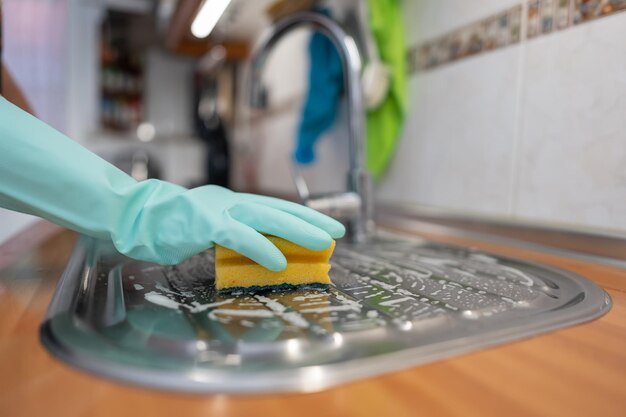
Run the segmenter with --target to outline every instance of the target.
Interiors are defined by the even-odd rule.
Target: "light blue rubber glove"
[[[126,174],[57,131],[0,97],[0,207],[35,215],[84,234],[102,239],[110,239],[121,253],[136,259],[164,264],[176,264],[209,247],[216,243],[236,251],[271,270],[280,271],[286,267],[286,258],[262,233],[278,236],[312,250],[323,250],[331,244],[331,238],[341,238],[345,232],[343,225],[335,220],[306,207],[278,199],[250,194],[236,193],[218,186],[205,186],[190,190],[164,181],[152,180],[137,182]]]

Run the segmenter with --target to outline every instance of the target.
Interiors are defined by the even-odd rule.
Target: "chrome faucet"
[[[261,38],[252,53],[249,85],[250,93],[250,106],[259,107],[262,101],[261,75],[267,57],[278,40],[295,28],[307,25],[328,37],[338,50],[343,67],[344,83],[348,104],[347,109],[350,161],[346,192],[318,197],[311,197],[303,177],[297,168],[294,171],[294,178],[298,192],[306,205],[337,218],[347,221],[349,235],[352,241],[363,242],[374,229],[372,192],[371,178],[366,168],[364,109],[361,82],[361,60],[355,41],[335,22],[324,15],[308,12],[303,12],[286,17],[276,23]]]

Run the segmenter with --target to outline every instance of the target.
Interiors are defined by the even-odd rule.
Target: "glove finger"
[[[311,250],[319,251],[328,248],[332,242],[331,236],[324,230],[306,221],[287,212],[260,204],[256,203],[239,204],[229,209],[229,214],[235,219],[251,227],[260,232],[280,237]]]
[[[271,242],[265,237],[249,226],[234,220],[229,221],[223,233],[216,237],[215,243],[235,251],[268,269],[275,272],[279,272],[285,269],[287,265],[287,260],[280,250]]]
[[[333,218],[303,205],[275,198],[250,194],[246,194],[251,201],[286,212],[303,220],[323,230],[335,239],[342,238],[345,234],[345,227],[338,221]]]

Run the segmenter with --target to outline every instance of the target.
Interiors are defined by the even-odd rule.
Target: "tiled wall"
[[[411,68],[410,89],[410,114],[388,177],[378,186],[378,196],[382,201],[409,203],[457,212],[544,222],[569,227],[603,229],[615,232],[626,232],[626,45],[626,0],[549,0],[524,2],[505,0],[470,2],[462,0],[417,0],[404,2]]]
[[[517,4],[481,19],[462,26],[411,47],[408,52],[409,72],[432,69],[462,59],[508,46],[563,30],[626,10],[626,0],[530,0],[526,3]],[[456,14],[456,9],[447,8],[445,1],[441,7],[443,13]],[[485,6],[475,8],[479,10]]]

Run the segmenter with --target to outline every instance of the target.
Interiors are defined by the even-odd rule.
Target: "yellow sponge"
[[[266,236],[285,256],[287,260],[287,268],[280,272],[273,272],[257,264],[251,260],[227,248],[217,245],[215,255],[216,289],[221,290],[244,289],[253,289],[267,287],[285,287],[306,285],[321,286],[326,286],[330,284],[329,272],[330,268],[329,261],[335,246],[334,240],[329,248],[321,251],[312,251],[280,238],[272,236]]]

